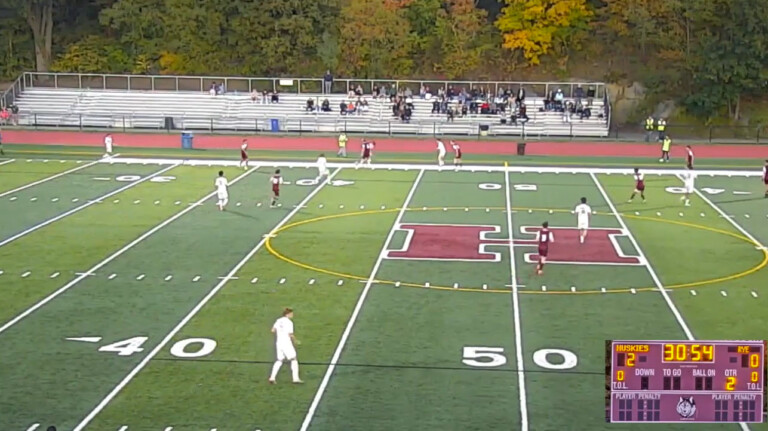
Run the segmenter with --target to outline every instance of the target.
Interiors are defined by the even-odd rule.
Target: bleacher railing
[[[37,129],[61,129],[95,130],[106,129],[125,132],[141,130],[178,133],[182,130],[213,132],[264,133],[288,133],[292,134],[313,133],[337,133],[343,131],[350,134],[386,135],[481,136],[501,136],[522,138],[599,136],[594,129],[588,131],[583,128],[578,120],[574,119],[572,123],[565,123],[556,128],[538,126],[533,122],[520,122],[515,125],[501,124],[497,118],[474,118],[470,121],[452,122],[428,120],[413,120],[407,123],[394,119],[382,119],[362,127],[355,116],[312,117],[300,118],[292,116],[273,116],[257,118],[185,116],[91,114],[27,113],[21,112],[16,119],[18,126]],[[607,127],[602,133],[603,138],[608,132]],[[272,121],[277,121],[276,129]]]
[[[214,83],[223,84],[227,92],[249,93],[254,90],[301,94],[324,92],[323,78],[284,78],[150,75],[91,74],[26,72],[20,78],[19,92],[27,87],[141,91],[180,91],[207,92]],[[594,98],[603,98],[605,94],[605,84],[598,82],[534,82],[512,81],[462,81],[334,78],[331,88],[331,93],[344,94],[360,86],[366,95],[371,93],[374,86],[393,86],[397,89],[409,88],[417,95],[422,85],[427,86],[435,93],[439,87],[446,90],[451,86],[459,91],[462,87],[468,91],[473,88],[483,89],[496,95],[500,89],[509,89],[514,93],[521,87],[525,88],[528,96],[536,96],[543,97],[558,88],[562,90],[566,98],[574,98],[577,87],[581,86],[585,94],[594,90]],[[16,91],[16,86],[9,91]]]

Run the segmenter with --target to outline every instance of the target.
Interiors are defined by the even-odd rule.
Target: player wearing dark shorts
[[[361,159],[355,163],[355,168],[358,168],[362,164],[366,164],[370,167],[373,148],[375,147],[375,142],[363,139],[362,143],[361,152]]]
[[[248,156],[246,151],[248,146],[247,140],[243,139],[241,144],[240,151],[240,164],[239,166],[245,168],[243,169],[247,169],[248,163]]]
[[[644,193],[645,188],[644,179],[644,174],[640,173],[639,168],[635,168],[634,170],[635,188],[628,202],[632,202],[636,195],[639,193],[644,203],[646,200]]]
[[[273,207],[277,206],[280,193],[280,186],[283,182],[280,173],[280,169],[277,169],[274,175],[270,178],[270,182],[272,186],[272,190],[273,194],[270,206]]]
[[[768,160],[766,160],[763,169],[763,181],[765,185],[766,190],[765,191],[765,198],[768,198]]]
[[[693,169],[694,159],[694,154],[690,145],[686,145],[686,165],[687,169],[691,170]]]
[[[462,166],[462,153],[461,149],[459,145],[453,141],[450,141],[450,143],[454,152],[454,165],[457,169]]]
[[[543,272],[543,268],[546,262],[548,251],[549,244],[554,241],[553,234],[548,228],[548,222],[544,222],[541,229],[537,232],[538,253],[539,261],[536,268],[536,273],[540,276]]]

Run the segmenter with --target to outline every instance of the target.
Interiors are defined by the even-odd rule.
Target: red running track
[[[249,149],[283,151],[336,151],[336,139],[332,137],[233,136],[200,134],[194,137],[194,147],[198,149],[238,149],[243,138],[248,138]],[[555,156],[659,157],[661,148],[656,144],[606,142],[545,142],[535,141],[526,143],[526,155]],[[4,143],[20,144],[88,146],[102,146],[105,133],[100,132],[46,131],[8,130],[3,132]],[[768,146],[703,144],[693,147],[697,158],[723,158],[768,159]],[[180,148],[180,133],[167,134],[113,133],[115,147],[152,148]],[[436,150],[433,139],[382,138],[376,139],[377,151],[408,153],[428,153]],[[492,141],[458,140],[466,154],[482,154],[515,155],[517,141]],[[359,149],[359,138],[352,138],[349,145],[352,152]],[[674,146],[672,153],[680,157],[684,156],[684,147]]]

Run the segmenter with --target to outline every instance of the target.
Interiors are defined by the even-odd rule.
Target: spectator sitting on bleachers
[[[369,105],[366,98],[363,98],[359,105],[359,108],[361,112],[361,114],[369,111]]]
[[[485,100],[483,100],[480,105],[480,114],[481,114],[485,115],[490,114],[490,104]]]
[[[451,100],[454,96],[455,98],[455,93],[456,93],[453,87],[449,85],[447,91],[446,90],[446,95],[447,99]]]
[[[271,94],[270,102],[275,104],[279,103],[279,96],[277,91],[276,91],[272,93]]]
[[[306,103],[306,108],[305,106],[306,111],[311,112],[315,110],[314,101],[314,99],[313,98],[309,98]]]
[[[257,91],[259,90],[254,89],[251,93],[251,99],[252,103],[255,103],[260,97],[260,93]]]
[[[423,85],[421,85],[419,91],[419,96],[421,99],[425,99],[427,90],[426,91],[426,87]]]
[[[455,113],[454,109],[452,107],[448,107],[447,112],[447,121],[452,122],[454,121]]]
[[[330,103],[328,99],[327,98],[322,102],[321,109],[324,112],[331,112]]]
[[[217,95],[223,95],[225,92],[225,88],[223,83],[221,83],[216,87],[216,91]]]
[[[362,86],[358,84],[354,92],[354,95],[358,96],[362,96],[363,95],[363,91]]]
[[[263,104],[267,104],[269,100],[269,92],[265,90],[262,92],[261,103]]]
[[[212,96],[216,96],[217,94],[216,88],[216,84],[217,83],[213,82],[210,87],[209,92],[210,95]]]
[[[347,105],[347,110],[346,108],[347,115],[351,114],[356,112],[356,108],[355,104],[351,101],[349,101]]]
[[[461,113],[461,117],[466,117],[468,113],[468,107],[466,103],[462,102],[460,102]]]
[[[389,90],[388,97],[389,95],[390,102],[394,102],[398,94],[398,93],[397,89],[395,85],[392,85]]]
[[[439,114],[440,110],[441,96],[439,96],[433,100],[432,104],[432,108],[431,115],[435,114]]]
[[[372,90],[372,96],[373,98],[377,98],[379,94],[380,89],[378,85],[373,85]]]
[[[341,102],[340,103],[340,115],[346,115],[347,113],[347,104],[343,101]]]

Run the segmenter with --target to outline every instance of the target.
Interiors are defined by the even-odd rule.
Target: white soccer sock
[[[276,377],[282,365],[282,361],[276,361],[273,366],[272,371],[270,378],[272,381],[276,380]]]
[[[299,375],[299,365],[298,361],[296,359],[292,360],[290,364],[291,368],[293,381],[298,381],[300,380]]]
[[[228,199],[224,199],[221,204],[222,208],[226,206],[228,203]]]

